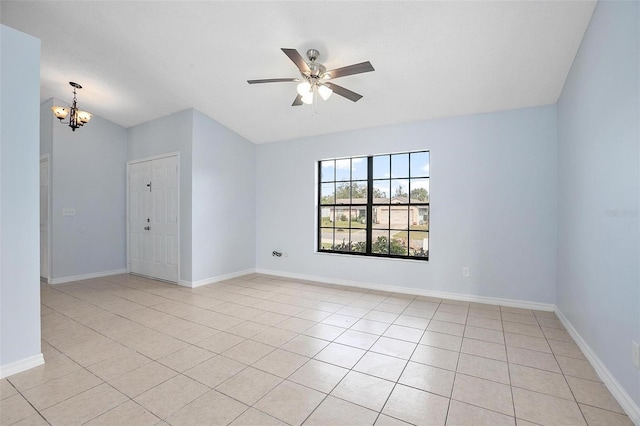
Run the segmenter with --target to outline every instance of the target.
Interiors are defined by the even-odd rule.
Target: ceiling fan
[[[368,61],[327,71],[325,66],[316,61],[320,54],[316,49],[308,49],[307,54],[308,62],[304,59],[296,49],[282,48],[281,50],[291,59],[298,68],[302,78],[282,78],[251,80],[247,80],[248,84],[286,82],[299,82],[297,89],[298,94],[291,106],[299,106],[305,104],[312,104],[319,94],[325,101],[333,92],[354,102],[362,98],[361,95],[329,81],[330,80],[350,75],[374,71],[373,65]]]

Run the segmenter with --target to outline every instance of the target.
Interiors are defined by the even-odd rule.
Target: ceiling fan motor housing
[[[310,74],[309,72],[309,77],[316,79],[318,79],[322,78],[326,71],[326,67],[324,65],[317,63],[313,62],[309,64]]]
[[[319,51],[315,49],[309,49],[307,52],[307,56],[310,62],[308,64],[309,70],[309,74],[305,76],[312,79],[318,79],[322,78],[326,71],[326,67],[322,64],[315,62],[320,55]]]

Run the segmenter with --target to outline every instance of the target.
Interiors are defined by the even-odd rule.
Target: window
[[[318,205],[318,252],[324,252],[371,256],[428,260],[429,210],[429,150],[405,153],[323,160],[318,163],[319,176]]]

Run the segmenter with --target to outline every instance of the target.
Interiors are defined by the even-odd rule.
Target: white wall
[[[44,139],[50,130],[52,136],[51,179],[51,282],[56,283],[80,276],[121,271],[126,268],[125,250],[126,246],[125,230],[126,208],[126,129],[95,115],[89,123],[73,132],[68,125],[60,124],[48,108],[50,104],[67,105],[69,101],[54,99],[44,103],[41,108],[42,122],[46,124],[40,136]],[[63,208],[75,208],[75,216],[63,216]],[[41,145],[47,147],[47,142],[41,140]]]
[[[190,282],[192,275],[192,228],[191,224],[192,212],[192,185],[191,181],[192,171],[192,143],[193,121],[193,110],[189,109],[135,126],[127,129],[128,147],[127,160],[136,160],[173,152],[180,152],[180,280]]]
[[[257,270],[462,294],[548,303],[555,303],[556,197],[557,164],[556,159],[556,106],[536,108],[382,127],[261,145],[257,145]],[[430,262],[394,260],[314,253],[316,201],[316,161],[326,158],[419,150],[431,150],[431,185]],[[286,251],[289,257],[274,258],[271,254],[273,250]],[[470,266],[470,277],[462,278],[462,266]]]
[[[2,88],[0,98],[0,250],[0,378],[36,365],[42,362],[40,339],[39,227],[39,104],[40,40],[4,26],[0,26],[0,84]]]
[[[48,155],[48,165],[47,169],[49,174],[48,179],[48,195],[47,197],[48,205],[39,207],[47,209],[47,225],[48,223],[47,235],[45,239],[40,238],[40,244],[46,244],[46,255],[48,258],[46,262],[46,271],[40,271],[41,278],[46,278],[47,282],[51,284],[51,222],[52,224],[50,207],[52,199],[51,176],[51,167],[53,160],[53,123],[51,119],[53,102],[53,97],[40,105],[40,157]]]
[[[640,221],[639,208],[640,174],[639,158],[640,131],[639,2],[599,2],[568,77],[558,104],[559,225],[558,239],[558,273],[557,304],[562,312],[636,404],[640,407],[640,370],[634,367],[631,360],[631,340],[640,343]],[[636,411],[636,422],[640,422],[640,411]]]
[[[256,178],[255,173],[256,149],[254,144],[199,111],[194,111],[192,181],[193,269],[192,282],[197,283],[211,282],[227,275],[253,269],[255,265],[255,202],[256,198],[255,185]]]
[[[50,162],[53,155],[53,124],[58,124],[56,120],[52,120],[52,113],[51,108],[55,101],[51,98],[40,105],[40,155],[50,154]]]
[[[128,160],[135,160],[173,152],[180,152],[180,204],[181,236],[180,240],[181,284],[189,286],[212,282],[222,277],[252,269],[255,265],[255,145],[197,110],[190,109],[135,126],[128,129]]]

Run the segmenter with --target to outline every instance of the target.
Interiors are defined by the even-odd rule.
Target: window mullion
[[[373,186],[373,157],[369,156],[367,159],[368,166],[367,169],[367,183],[368,187],[367,196],[366,219],[366,247],[365,252],[369,254],[372,252],[372,227],[373,195],[374,191]]]
[[[318,185],[317,189],[318,193],[317,204],[318,202],[317,215],[317,251],[322,251],[322,207],[323,209],[322,202],[322,163],[318,161],[318,173],[317,177],[318,181]]]

